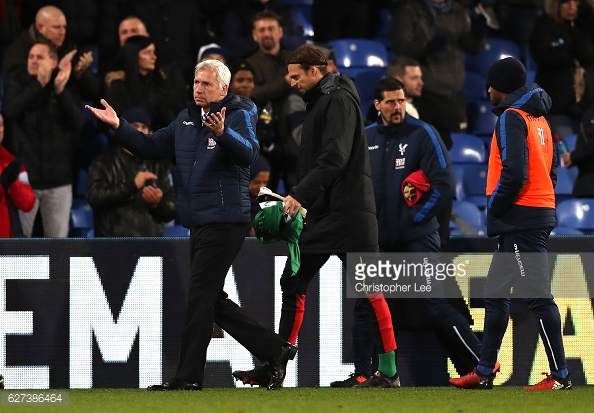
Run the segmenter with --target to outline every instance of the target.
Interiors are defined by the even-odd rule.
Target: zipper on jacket
[[[223,180],[219,179],[219,187],[220,189],[221,205],[224,210],[224,197],[223,190],[222,181]]]

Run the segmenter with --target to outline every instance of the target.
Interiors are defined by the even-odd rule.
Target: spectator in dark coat
[[[159,54],[160,63],[162,67],[176,65],[181,72],[182,79],[186,81],[192,78],[197,56],[200,46],[209,43],[213,40],[207,32],[207,21],[206,16],[202,15],[196,1],[192,0],[144,0],[132,3],[129,10],[131,15],[137,16],[145,23],[147,30],[154,42]]]
[[[147,110],[155,128],[164,127],[176,118],[178,112],[184,107],[185,95],[185,86],[178,73],[172,72],[167,73],[158,67],[156,51],[152,38],[142,35],[129,37],[122,47],[117,65],[117,70],[107,73],[105,78],[107,89],[105,94],[116,110],[122,112],[134,106],[141,106]]]
[[[579,121],[584,110],[580,103],[583,93],[583,80],[584,70],[594,63],[594,45],[588,34],[592,29],[592,25],[584,26],[577,20],[579,13],[578,3],[574,1],[546,0],[545,5],[545,13],[536,21],[530,40],[530,52],[537,65],[535,81],[549,94],[552,100],[552,106],[546,117],[551,125],[553,135],[564,135],[577,133]]]
[[[163,224],[174,219],[176,212],[176,202],[169,176],[171,162],[167,160],[146,160],[139,158],[119,145],[113,144],[111,150],[95,159],[90,166],[87,184],[86,197],[93,210],[94,237],[127,237],[140,236],[144,237],[163,236]],[[138,107],[132,107],[121,116],[143,133],[148,134],[151,130],[151,121],[147,111]]]
[[[80,133],[84,120],[81,107],[66,86],[71,73],[71,64],[67,62],[62,69],[58,68],[57,53],[53,47],[45,43],[36,43],[30,49],[27,70],[6,79],[3,111],[11,130],[14,154],[22,159],[28,171],[29,180],[39,201],[31,211],[26,213],[19,212],[25,236],[31,236],[35,217],[39,209],[42,215],[45,237],[68,237],[70,211],[72,200],[72,179],[73,173],[72,154],[80,142]]]
[[[225,18],[224,31],[224,45],[230,52],[230,60],[244,58],[252,54],[258,50],[258,44],[252,35],[254,17],[259,13],[266,11],[272,12],[279,16],[279,22],[283,32],[281,40],[281,46],[286,49],[293,50],[305,43],[305,37],[302,29],[294,12],[290,6],[281,4],[276,0],[232,0]]]
[[[437,0],[433,1],[415,0],[401,0],[394,3],[392,14],[392,50],[396,56],[408,56],[418,61],[421,65],[424,84],[423,93],[415,101],[420,119],[432,125],[437,129],[448,149],[452,147],[451,132],[464,132],[467,126],[466,103],[463,87],[465,78],[464,53],[479,53],[484,46],[487,30],[486,19],[481,15],[471,15],[462,9],[456,0]]]

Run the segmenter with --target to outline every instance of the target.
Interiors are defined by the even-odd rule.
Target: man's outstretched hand
[[[120,121],[115,110],[103,99],[101,99],[100,102],[104,107],[106,109],[101,109],[95,108],[89,105],[85,105],[85,108],[90,110],[98,120],[102,121],[110,126],[114,129],[118,129],[120,125]]]

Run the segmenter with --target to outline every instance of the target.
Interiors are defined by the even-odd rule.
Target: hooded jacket
[[[313,87],[305,92],[303,98],[306,103],[306,114],[303,126],[301,146],[297,169],[298,177],[298,184],[290,194],[308,210],[306,225],[301,236],[300,244],[302,252],[319,253],[374,252],[377,248],[377,225],[369,159],[363,121],[359,106],[359,95],[353,82],[348,78],[339,74],[328,74]]]
[[[117,130],[110,129],[109,134],[113,136],[125,147],[138,156],[147,159],[176,159],[177,171],[175,183],[179,214],[183,225],[189,229],[211,223],[248,223],[250,219],[249,178],[249,166],[257,156],[259,147],[255,134],[254,126],[257,120],[257,109],[254,103],[247,98],[228,94],[221,102],[213,102],[210,106],[211,112],[219,112],[222,107],[226,107],[225,130],[218,138],[201,122],[201,108],[192,103],[188,108],[183,110],[171,124],[149,135],[144,135],[120,117],[120,126]]]
[[[379,247],[384,250],[394,250],[398,244],[417,239],[437,230],[439,226],[435,215],[453,198],[454,178],[450,157],[444,144],[434,127],[406,114],[402,123],[385,126],[381,119],[366,128],[377,212],[379,231]],[[422,170],[429,180],[430,188],[413,207],[408,206],[401,190],[402,182],[417,170]]]
[[[492,111],[498,118],[492,140],[487,182],[497,180],[494,190],[488,195],[487,210],[487,234],[491,236],[531,229],[546,228],[552,229],[556,226],[555,208],[541,206],[536,203],[532,205],[521,205],[517,203],[522,193],[530,190],[528,186],[531,181],[538,180],[549,187],[549,197],[554,195],[553,190],[557,180],[557,156],[550,129],[542,132],[541,145],[545,157],[552,156],[550,171],[540,170],[538,174],[528,175],[529,168],[536,163],[540,153],[533,153],[536,147],[527,140],[528,135],[539,131],[530,131],[524,117],[513,109],[518,109],[535,118],[543,117],[551,107],[551,98],[538,84],[534,83],[520,88],[510,94],[499,104]],[[501,157],[501,172],[494,170],[493,157]],[[491,175],[499,173],[495,178]]]

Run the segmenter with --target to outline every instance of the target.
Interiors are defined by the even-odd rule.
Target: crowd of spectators
[[[585,134],[582,124],[592,117],[589,69],[594,60],[593,0],[373,0],[314,0],[307,16],[313,26],[313,38],[305,35],[302,21],[292,3],[281,0],[223,0],[211,3],[192,0],[64,0],[47,1],[8,0],[0,3],[0,59],[2,79],[1,97],[6,133],[2,148],[17,158],[27,172],[38,202],[29,212],[19,211],[25,235],[67,237],[67,213],[76,197],[85,199],[85,193],[77,193],[80,170],[87,171],[92,161],[108,149],[108,142],[99,124],[83,110],[85,104],[97,105],[103,97],[120,113],[141,106],[149,115],[153,131],[170,123],[191,99],[191,84],[195,63],[206,58],[222,60],[232,68],[232,75],[250,73],[251,85],[235,93],[248,95],[259,107],[258,135],[262,154],[270,165],[269,187],[284,195],[298,182],[295,172],[300,140],[300,123],[305,109],[298,93],[290,88],[285,61],[288,52],[307,42],[318,45],[332,62],[337,57],[327,43],[342,38],[377,38],[382,15],[391,14],[392,26],[386,46],[391,57],[412,58],[422,71],[423,93],[408,100],[418,110],[419,118],[436,126],[447,146],[451,146],[450,132],[465,132],[464,53],[479,53],[487,37],[499,37],[515,42],[536,61],[536,81],[554,98],[550,119],[555,134]],[[566,166],[578,165],[582,171],[589,161],[576,152],[566,156]],[[580,196],[594,192],[582,185]],[[580,139],[580,145],[589,145],[588,139]],[[521,30],[512,21],[522,21]]]

